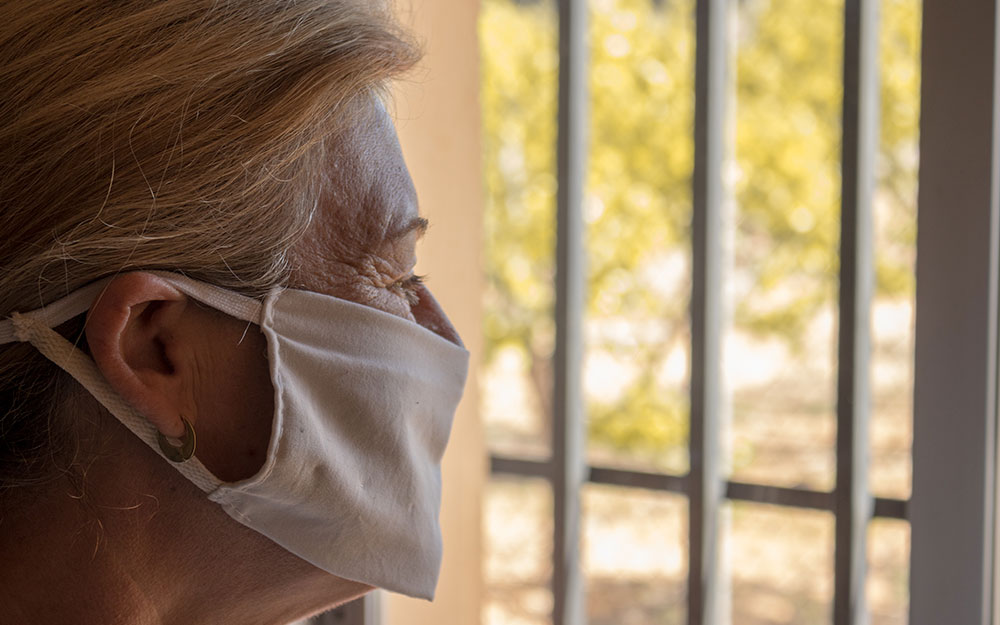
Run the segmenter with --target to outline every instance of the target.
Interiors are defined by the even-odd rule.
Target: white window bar
[[[870,409],[870,316],[874,278],[872,201],[878,130],[878,0],[845,0],[844,27],[842,141],[842,171],[837,409],[837,460],[835,498],[835,579],[833,625],[861,625],[869,621],[865,598],[866,535],[874,507],[868,486],[868,436]]]
[[[559,67],[557,165],[557,225],[554,378],[552,448],[552,480],[554,503],[553,581],[553,625],[583,625],[586,621],[583,579],[579,559],[581,503],[581,488],[586,478],[585,437],[582,397],[581,370],[583,355],[582,324],[585,282],[582,209],[587,147],[586,134],[588,98],[586,64],[587,2],[578,0],[559,0]]]
[[[913,468],[910,599],[910,625],[964,624],[985,625],[996,622],[993,603],[997,393],[998,181],[998,13],[996,0],[925,0],[923,16],[920,154],[918,209]]]
[[[723,307],[722,236],[724,191],[722,173],[725,145],[725,108],[727,80],[727,52],[726,43],[728,0],[698,0],[696,12],[695,104],[692,233],[691,357],[690,390],[689,556],[688,625],[718,622],[717,605],[717,568],[718,518],[724,492],[720,469],[720,430],[722,311]]]

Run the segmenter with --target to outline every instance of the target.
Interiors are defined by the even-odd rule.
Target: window
[[[484,623],[500,623],[901,623],[908,615],[914,321],[921,5],[917,0],[795,2],[663,0],[485,0],[481,20],[489,250],[486,337],[489,350],[483,394],[493,478],[486,497],[488,556]],[[937,473],[946,461],[927,453],[921,466]],[[987,462],[972,469],[984,481],[992,470]],[[994,247],[973,261],[990,267]],[[980,326],[982,344],[995,340]],[[992,26],[992,11],[977,18]],[[953,9],[972,21],[973,10]]]

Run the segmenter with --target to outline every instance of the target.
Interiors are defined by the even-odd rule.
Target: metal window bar
[[[587,83],[586,58],[587,3],[576,0],[559,0],[559,84],[558,93],[556,301],[555,305],[556,339],[554,355],[552,491],[554,499],[553,586],[553,625],[583,625],[586,621],[583,581],[579,558],[581,507],[581,491],[586,471],[581,376],[583,354],[582,321],[585,288],[582,207],[586,166]]]
[[[836,498],[833,492],[726,481],[724,485],[725,499],[832,512],[836,512]],[[690,495],[690,477],[595,466],[590,466],[587,470],[585,482],[672,493],[686,496]],[[549,462],[506,457],[494,455],[491,460],[491,470],[492,474],[546,479],[552,481],[552,466]],[[893,498],[871,497],[870,502],[873,518],[905,520],[909,518],[908,501]]]
[[[724,189],[722,175],[725,147],[725,99],[727,84],[727,49],[726,44],[728,0],[697,0],[696,25],[694,152],[692,227],[692,265],[690,409],[689,541],[688,624],[717,623],[717,570],[718,518],[724,493],[721,475],[719,435],[720,419],[723,304],[722,239]]]
[[[874,503],[868,491],[870,318],[874,278],[872,201],[878,130],[878,0],[845,0],[844,16],[841,223],[839,301],[835,516],[834,625],[859,625],[869,621],[865,599],[866,537]]]

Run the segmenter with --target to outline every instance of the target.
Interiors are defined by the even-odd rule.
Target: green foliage
[[[587,351],[608,355],[632,370],[630,381],[618,392],[587,397],[592,442],[613,448],[663,450],[683,445],[687,436],[687,392],[666,373],[670,353],[686,349],[690,280],[686,263],[690,235],[694,100],[694,0],[590,0],[590,147],[585,209],[588,262]],[[728,173],[735,202],[735,327],[758,337],[778,338],[795,350],[806,326],[834,301],[838,268],[843,0],[742,0],[738,5],[733,104],[733,171]],[[554,266],[557,19],[552,1],[483,0],[481,23],[483,62],[482,108],[485,133],[487,314],[485,324],[488,363],[504,345],[526,350],[536,388],[543,393],[552,378],[546,367],[553,343],[552,311]],[[919,1],[883,0],[881,158],[879,163],[877,285],[880,297],[905,297],[913,292],[914,197],[919,106]],[[624,323],[628,331],[606,331]]]
[[[642,376],[628,388],[624,396],[612,402],[593,401],[588,409],[590,437],[598,441],[612,443],[615,447],[629,450],[633,454],[656,463],[657,453],[677,446],[688,439],[687,400],[663,395],[653,376]],[[623,418],[622,406],[628,406],[627,418]]]

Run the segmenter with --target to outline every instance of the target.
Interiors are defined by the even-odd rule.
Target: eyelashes
[[[420,298],[419,293],[420,288],[425,282],[428,276],[414,274],[398,281],[392,285],[394,289],[399,291],[401,295],[405,297],[411,307],[416,306],[419,302]]]

